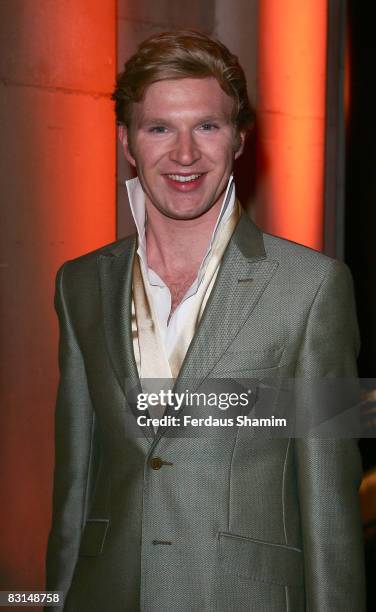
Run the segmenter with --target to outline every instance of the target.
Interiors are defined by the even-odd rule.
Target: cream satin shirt
[[[145,195],[138,178],[126,181],[126,185],[132,214],[134,219],[138,235],[138,246],[137,253],[139,257],[143,279],[147,285],[145,289],[152,300],[152,308],[158,323],[159,334],[164,346],[167,359],[170,360],[189,318],[191,307],[205,275],[215,239],[223,226],[229,219],[235,207],[235,191],[233,177],[231,174],[228,183],[222,205],[213,233],[196,278],[175,310],[170,317],[171,305],[171,293],[167,286],[154,270],[147,266],[146,243],[146,222]]]

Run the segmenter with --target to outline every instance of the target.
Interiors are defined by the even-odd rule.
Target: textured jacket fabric
[[[66,591],[65,612],[162,612],[360,612],[364,611],[363,555],[357,490],[362,473],[356,441],[348,439],[291,438],[256,436],[247,427],[215,428],[194,436],[169,435],[165,427],[157,432],[137,426],[133,394],[139,383],[133,352],[130,320],[132,267],[136,244],[132,236],[65,264],[57,276],[56,306],[60,322],[60,381],[56,412],[56,456],[52,526],[47,553],[47,588]],[[354,376],[358,339],[350,274],[344,265],[313,250],[263,233],[243,214],[228,246],[210,298],[177,380],[176,389],[184,390],[185,380],[194,381],[195,390],[203,389],[209,378],[221,379],[278,377],[341,378]],[[161,469],[153,469],[151,459],[159,456],[163,462]]]

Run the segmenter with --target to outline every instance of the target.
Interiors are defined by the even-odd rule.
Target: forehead
[[[146,90],[142,100],[134,105],[134,117],[140,121],[155,117],[173,118],[183,116],[217,116],[226,119],[230,118],[233,106],[233,99],[223,91],[218,82],[213,76],[203,78],[193,78],[171,79],[156,82],[150,85]]]

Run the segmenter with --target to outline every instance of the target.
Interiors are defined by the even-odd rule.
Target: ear
[[[120,125],[118,133],[120,142],[122,144],[125,157],[130,164],[136,167],[136,162],[131,151],[130,141],[129,136],[129,131],[126,126]]]
[[[243,130],[244,131],[239,131],[236,133],[235,142],[234,146],[235,154],[234,158],[235,160],[239,158],[243,152],[245,143],[246,136],[246,132]]]

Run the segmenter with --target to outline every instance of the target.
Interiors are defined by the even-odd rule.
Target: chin
[[[194,209],[195,210],[179,211],[171,211],[171,213],[164,213],[173,218],[177,220],[191,220],[197,218],[201,216],[206,212],[207,212],[207,209],[198,209],[200,210]]]
[[[165,215],[169,216],[172,218],[183,220],[189,220],[197,218],[208,212],[212,207],[213,205],[202,204],[200,205],[192,205],[192,207],[188,207],[188,206],[184,209],[173,209],[162,211]]]

